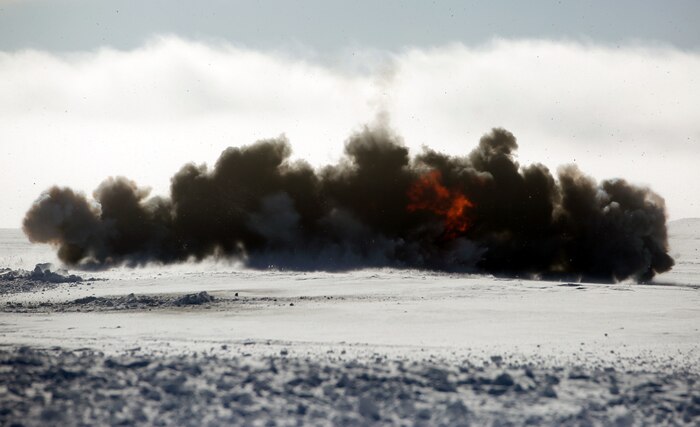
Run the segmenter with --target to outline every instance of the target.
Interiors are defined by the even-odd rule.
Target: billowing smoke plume
[[[172,178],[170,198],[153,197],[127,178],[110,178],[101,184],[90,199],[67,188],[52,187],[36,201],[24,218],[24,231],[32,241],[56,244],[61,261],[76,266],[138,265],[149,262],[168,263],[217,255],[234,257],[257,269],[271,267],[308,270],[331,270],[386,266],[456,271],[478,271],[510,276],[614,281],[629,278],[643,281],[671,268],[673,261],[668,254],[664,200],[647,188],[636,187],[619,178],[598,183],[571,165],[560,169],[556,178],[541,164],[521,167],[514,159],[517,141],[507,130],[495,129],[481,139],[478,147],[465,157],[450,156],[427,149],[412,159],[398,137],[384,128],[366,129],[349,138],[342,162],[316,171],[304,162],[290,162],[290,144],[283,138],[264,140],[246,147],[225,149],[213,168],[188,163]]]

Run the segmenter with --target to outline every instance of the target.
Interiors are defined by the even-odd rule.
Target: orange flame
[[[466,210],[474,206],[472,202],[465,196],[457,191],[447,189],[441,182],[441,172],[434,170],[425,174],[412,184],[408,191],[409,204],[407,206],[408,212],[414,212],[420,210],[426,210],[444,218],[445,236],[449,238],[454,238],[467,231],[470,225],[470,220],[466,214]]]

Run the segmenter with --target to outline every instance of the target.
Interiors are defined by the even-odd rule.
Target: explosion
[[[305,270],[338,270],[385,267],[427,269],[449,271],[478,271],[505,276],[612,282],[629,278],[644,281],[674,266],[669,254],[664,200],[648,188],[635,186],[620,178],[598,182],[573,166],[560,168],[555,176],[542,164],[521,165],[514,159],[518,145],[514,135],[504,129],[494,129],[482,137],[475,148],[461,156],[450,156],[427,148],[412,157],[399,136],[382,127],[356,132],[347,141],[343,160],[316,170],[306,163],[290,161],[291,145],[282,137],[224,150],[213,167],[191,163],[182,167],[171,179],[170,195],[150,197],[148,191],[125,177],[107,178],[90,197],[65,187],[52,187],[39,197],[27,213],[22,227],[31,241],[54,244],[63,263],[86,268],[103,268],[121,264],[136,266],[152,262],[169,263],[223,256],[244,261],[248,267]]]
[[[471,224],[466,211],[474,206],[472,202],[460,192],[447,189],[442,183],[442,177],[440,171],[432,170],[420,177],[409,189],[407,194],[410,201],[407,207],[408,212],[415,212],[421,210],[429,211],[444,218],[444,236],[448,239],[453,239],[465,233]]]

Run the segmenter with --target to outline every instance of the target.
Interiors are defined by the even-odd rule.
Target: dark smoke
[[[289,162],[290,146],[284,138],[260,141],[248,147],[226,149],[211,170],[205,165],[186,164],[172,179],[170,198],[149,197],[147,190],[124,178],[109,178],[93,193],[94,201],[67,188],[52,187],[35,202],[24,218],[24,230],[31,241],[55,244],[61,261],[74,266],[138,265],[150,262],[168,263],[217,256],[237,258],[254,268],[280,268],[306,270],[333,270],[383,266],[456,271],[478,271],[507,276],[570,279],[607,282],[632,278],[643,282],[674,265],[668,254],[664,200],[649,189],[637,187],[619,179],[597,183],[573,166],[562,167],[555,178],[543,164],[520,166],[512,157],[518,145],[512,133],[498,128],[481,138],[478,147],[465,157],[448,156],[428,149],[412,159],[398,136],[383,128],[363,130],[348,140],[342,162],[316,171],[304,162]],[[442,186],[443,191],[426,187],[412,193],[415,198],[433,191],[430,197],[408,210],[410,190],[417,183]],[[449,210],[450,197],[468,198],[465,209]],[[440,200],[440,210],[430,211],[431,200]]]

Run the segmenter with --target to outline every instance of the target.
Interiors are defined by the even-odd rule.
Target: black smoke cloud
[[[507,130],[495,129],[483,137],[474,151],[463,157],[450,156],[427,149],[412,158],[398,136],[382,127],[365,129],[348,138],[343,161],[316,171],[304,162],[290,162],[291,147],[284,137],[260,141],[250,146],[225,149],[212,169],[204,165],[187,164],[172,178],[170,198],[150,197],[147,191],[126,178],[109,178],[96,189],[93,201],[68,188],[53,187],[39,197],[24,218],[24,230],[31,241],[54,244],[63,263],[81,267],[103,267],[122,264],[134,266],[150,262],[170,263],[216,256],[236,258],[255,268],[281,268],[301,270],[336,270],[371,267],[388,267],[483,272],[504,276],[577,279],[608,282],[629,278],[645,281],[673,266],[668,251],[664,200],[649,189],[634,186],[619,178],[597,183],[573,166],[562,167],[555,178],[543,164],[520,166],[514,159],[517,139]],[[466,196],[473,206],[451,215],[470,224],[465,231],[447,233],[446,214],[425,209],[409,209],[411,188],[430,172],[449,193]]]

